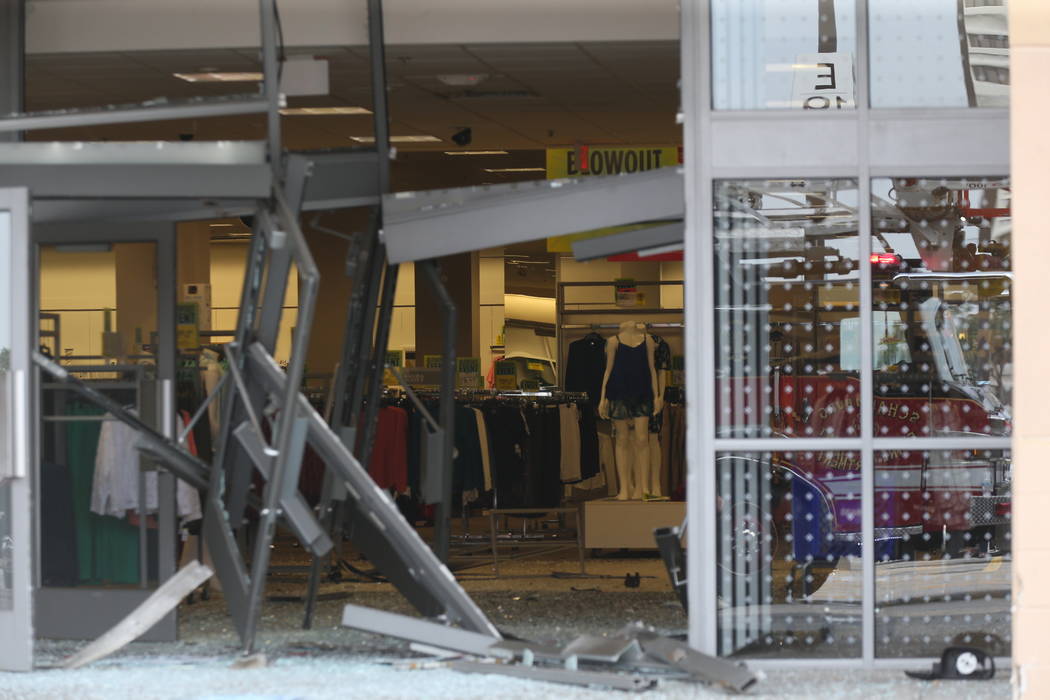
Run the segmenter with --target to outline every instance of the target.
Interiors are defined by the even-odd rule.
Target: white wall
[[[74,355],[98,355],[102,353],[103,308],[116,308],[116,266],[115,255],[113,251],[84,253],[61,252],[51,247],[42,247],[40,261],[40,307],[42,311],[61,311],[60,354],[71,348]],[[115,312],[112,318],[112,329],[117,329]],[[85,309],[88,311],[72,311],[72,309]]]
[[[415,278],[414,263],[401,263],[398,275],[398,281],[395,291],[395,307],[392,314],[391,329],[388,345],[389,350],[414,350],[416,342],[415,337]]]
[[[231,330],[236,328],[238,311],[240,304],[248,243],[239,242],[216,242],[211,245],[212,323],[212,330]],[[297,317],[298,285],[294,265],[289,279],[284,302],[285,308],[282,318],[275,356],[280,361],[288,360],[291,347],[291,336]],[[231,338],[218,338],[217,342],[227,342]]]
[[[675,0],[531,0],[388,0],[384,3],[386,40],[388,44],[442,44],[593,41],[645,41],[678,39],[678,9]],[[258,1],[249,0],[29,0],[27,8],[27,46],[30,53],[252,48],[259,46]],[[365,0],[281,0],[279,4],[286,46],[367,46],[367,17]]]

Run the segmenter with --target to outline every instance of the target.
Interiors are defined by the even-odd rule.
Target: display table
[[[653,533],[656,528],[681,525],[686,513],[686,504],[682,501],[622,501],[610,498],[584,502],[584,546],[589,549],[603,548],[608,549],[657,549]]]

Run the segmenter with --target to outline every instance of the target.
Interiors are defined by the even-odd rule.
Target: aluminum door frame
[[[40,245],[100,243],[154,243],[157,263],[157,366],[159,431],[170,438],[175,436],[174,386],[175,372],[175,324],[177,237],[176,223],[166,221],[39,224],[32,226],[31,236],[32,274],[25,289],[31,295],[33,319],[39,311],[39,286]],[[41,560],[36,556],[33,568],[36,635],[46,638],[94,639],[122,619],[154,592],[155,588],[45,587],[41,585]],[[158,473],[158,583],[174,575],[176,567],[176,549],[175,476],[162,468]],[[173,611],[141,637],[146,641],[175,641],[177,634],[177,613]],[[31,464],[38,462],[40,434],[36,428],[40,419],[38,404],[34,401],[32,415],[34,435]],[[40,533],[40,501],[34,499],[33,532]],[[39,346],[38,327],[31,324],[31,335],[26,348]],[[39,369],[34,369],[32,387],[40,387],[41,375]],[[39,483],[38,469],[34,467],[34,485]]]
[[[0,448],[8,450],[10,470],[2,470],[10,477],[2,488],[8,491],[11,523],[10,560],[12,571],[11,607],[0,611],[0,671],[30,671],[33,666],[33,557],[34,545],[32,521],[30,450],[33,427],[29,419],[32,393],[28,390],[32,366],[30,355],[30,305],[12,303],[18,293],[28,288],[29,279],[28,192],[25,188],[0,188],[0,212],[10,213],[11,222],[8,251],[0,250],[0,284],[7,284],[9,298],[0,299],[0,303],[10,304],[10,356],[9,372],[11,391],[6,396],[0,395],[0,403],[6,403],[5,410],[0,413],[0,420],[9,421],[6,432],[12,439]],[[0,541],[0,557],[4,545]]]
[[[687,510],[691,533],[687,563],[690,645],[703,653],[718,654],[717,571],[717,519],[714,507],[716,496],[716,461],[719,454],[784,450],[855,450],[862,457],[862,648],[860,657],[844,659],[749,660],[749,665],[773,667],[912,667],[928,659],[875,658],[874,455],[876,450],[904,449],[1011,449],[1011,437],[973,437],[961,442],[950,438],[878,438],[873,435],[872,323],[861,323],[861,435],[854,438],[715,438],[715,289],[706,282],[715,278],[713,203],[714,181],[726,179],[853,178],[858,182],[859,260],[867,260],[871,250],[871,179],[879,177],[945,177],[1000,176],[1010,173],[1008,108],[947,108],[871,109],[869,97],[868,0],[854,0],[856,18],[855,77],[856,109],[832,114],[784,110],[721,111],[712,109],[711,0],[683,0],[681,7],[681,100],[683,115],[685,210],[686,346],[695,350],[686,355],[687,419]],[[866,320],[872,316],[871,268],[860,266],[860,316]]]

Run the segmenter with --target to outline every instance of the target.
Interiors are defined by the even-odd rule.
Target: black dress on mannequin
[[[649,361],[647,342],[643,342],[633,348],[620,341],[616,348],[611,371],[607,383],[605,396],[609,403],[609,416],[614,419],[623,419],[650,416],[653,414],[654,400],[651,369]]]

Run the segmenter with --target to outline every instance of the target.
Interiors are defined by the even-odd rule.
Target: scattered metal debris
[[[703,654],[689,647],[686,642],[661,635],[643,623],[631,623],[611,636],[581,635],[561,649],[522,640],[501,639],[424,620],[348,604],[344,610],[343,625],[365,631],[410,640],[412,649],[436,656],[430,662],[445,660],[449,668],[468,673],[494,674],[591,687],[600,687],[632,691],[642,691],[657,687],[661,679],[691,680],[716,686],[732,692],[744,692],[756,683],[757,677],[741,664]],[[448,652],[473,658],[448,659]]]
[[[192,561],[180,570],[163,584],[151,595],[115,626],[63,662],[62,668],[76,669],[110,655],[136,639],[146,632],[179,604],[184,597],[212,576],[212,570],[199,562]]]

